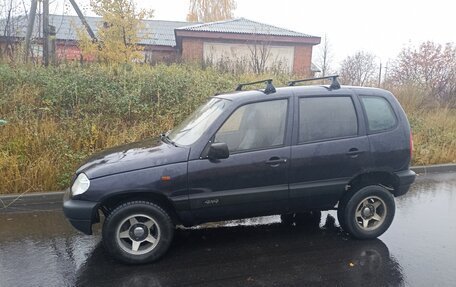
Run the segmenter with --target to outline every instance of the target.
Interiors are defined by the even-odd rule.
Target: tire
[[[103,225],[102,236],[103,245],[108,252],[115,258],[123,263],[132,264],[142,264],[152,262],[163,256],[170,246],[174,233],[175,227],[170,217],[166,211],[156,204],[146,201],[133,201],[124,203],[113,210],[106,219]]]
[[[345,209],[349,199],[350,199],[353,194],[353,192],[349,192],[351,193],[346,193],[339,202],[337,212],[337,217],[340,227],[345,231],[347,231],[347,228],[345,224],[344,213],[345,213]]]
[[[362,188],[355,192],[347,199],[346,203],[342,202],[342,208],[338,210],[338,218],[341,218],[340,223],[343,229],[349,233],[352,236],[358,239],[370,239],[378,237],[388,229],[394,219],[395,211],[395,204],[393,195],[389,191],[382,187],[377,185],[370,185]]]

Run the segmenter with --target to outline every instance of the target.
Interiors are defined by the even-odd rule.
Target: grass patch
[[[272,77],[278,86],[290,79],[287,75],[253,75],[247,74],[235,75],[214,70],[210,68],[203,69],[190,65],[133,66],[117,69],[94,65],[83,67],[69,65],[46,69],[41,67],[0,65],[0,118],[9,122],[0,128],[0,194],[56,190],[61,190],[68,186],[75,169],[86,156],[106,148],[154,136],[173,127],[208,97],[218,92],[232,91],[237,83]],[[414,164],[427,164],[456,162],[456,110],[428,101],[425,95],[412,89],[393,90],[406,111],[413,129],[415,146]]]

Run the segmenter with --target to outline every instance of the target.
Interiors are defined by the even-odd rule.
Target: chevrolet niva
[[[291,81],[287,87],[274,88],[271,80],[266,80],[266,89],[242,91],[243,86],[257,83],[240,84],[235,92],[213,96],[185,120],[171,131],[157,138],[110,149],[92,157],[76,171],[71,188],[64,194],[64,213],[74,227],[86,234],[92,234],[92,224],[100,221],[100,210],[105,217],[102,229],[102,240],[105,247],[115,258],[130,264],[151,262],[161,257],[170,246],[176,225],[192,226],[208,222],[278,214],[284,222],[292,222],[324,210],[336,210],[340,226],[354,238],[367,239],[378,237],[388,229],[395,215],[395,198],[406,193],[415,178],[415,173],[409,169],[412,153],[412,135],[406,115],[395,97],[389,92],[381,89],[346,86],[340,86],[336,76],[331,76],[331,85],[295,86],[299,81]]]

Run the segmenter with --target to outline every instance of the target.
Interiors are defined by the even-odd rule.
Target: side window
[[[234,152],[247,150],[260,149],[276,146],[284,145],[288,100],[277,100],[271,101],[248,104],[239,108],[232,114],[215,135],[215,142],[223,142],[227,144],[230,152]]]
[[[356,112],[351,97],[344,96],[338,97],[307,97],[299,99],[299,143],[356,136],[358,133],[358,125]]]
[[[387,130],[393,128],[396,124],[396,118],[394,113],[388,101],[382,97],[368,96],[361,96],[361,99],[366,112],[368,122],[368,126],[370,131],[378,131]]]

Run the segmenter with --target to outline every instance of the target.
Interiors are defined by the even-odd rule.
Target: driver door
[[[269,101],[259,102],[243,105],[233,112],[213,137],[213,141],[227,143],[231,155],[227,159],[211,160],[206,158],[189,161],[188,167],[189,197],[192,213],[198,220],[203,221],[221,220],[280,213],[286,210],[288,198],[288,172],[291,149],[286,131],[291,131],[290,111],[288,98]]]

